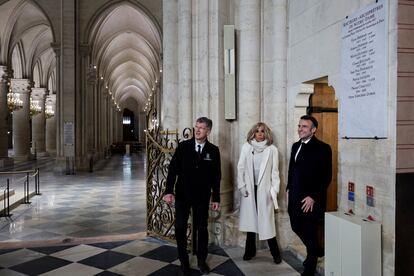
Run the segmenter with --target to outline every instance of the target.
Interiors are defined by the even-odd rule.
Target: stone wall
[[[374,187],[376,204],[373,212],[376,219],[382,223],[382,249],[383,275],[394,275],[395,207],[395,185],[396,153],[395,149],[396,139],[396,58],[396,3],[389,1],[389,48],[388,71],[389,78],[388,91],[388,132],[387,139],[381,140],[351,140],[339,139],[338,146],[338,199],[339,211],[346,211],[348,207],[347,196],[347,187],[348,181],[354,182],[356,186],[355,196],[356,200],[355,207],[356,216],[367,217],[367,210],[365,202],[365,186],[369,184]],[[288,76],[288,133],[288,145],[296,140],[296,127],[297,122],[293,112],[297,98],[303,83],[327,76],[329,84],[335,89],[337,98],[341,91],[340,83],[341,57],[341,22],[346,16],[376,1],[336,1],[334,5],[330,0],[321,0],[317,1],[289,1],[289,9]]]

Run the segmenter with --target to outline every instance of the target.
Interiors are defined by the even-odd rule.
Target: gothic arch
[[[93,14],[84,33],[84,42],[90,47],[89,58],[90,65],[95,67],[97,71],[97,75],[107,88],[110,95],[114,97],[115,105],[121,99],[124,104],[130,97],[136,100],[139,106],[143,107],[147,103],[147,99],[151,97],[153,89],[157,84],[160,78],[162,44],[161,31],[158,23],[148,10],[140,4],[135,1],[127,1],[111,1],[111,3],[104,5]]]
[[[49,18],[40,5],[31,0],[12,0],[10,1],[5,1],[1,5],[0,16],[4,21],[2,25],[3,27],[0,31],[1,42],[0,51],[0,63],[11,65],[11,58],[13,50],[24,34],[30,29],[39,26],[46,26],[50,31],[50,43],[55,42],[55,33]]]

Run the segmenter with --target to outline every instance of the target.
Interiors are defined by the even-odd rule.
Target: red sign
[[[374,190],[373,186],[368,186],[367,184],[366,189],[366,195],[369,197],[373,197],[374,195]]]
[[[355,184],[352,182],[348,182],[348,191],[351,192],[355,192]]]

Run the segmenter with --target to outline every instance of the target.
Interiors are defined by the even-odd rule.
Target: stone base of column
[[[93,158],[93,154],[89,154],[78,158],[77,161],[76,166],[77,170],[82,171],[90,171],[91,161],[92,163],[92,172],[93,170],[93,163],[94,159]]]
[[[2,168],[12,166],[14,165],[14,160],[13,158],[5,157],[0,157],[0,168]]]
[[[223,216],[221,220],[222,220],[222,225],[221,229],[222,235],[222,241],[224,245],[231,246],[239,246],[244,247],[245,245],[245,233],[240,232],[238,228],[239,222],[238,212],[237,214],[228,214]]]
[[[13,159],[18,162],[23,161],[33,160],[33,158],[31,154],[26,154],[28,155],[20,155],[16,156],[18,155],[13,156]]]
[[[50,156],[48,152],[44,151],[46,152],[38,152],[37,155],[39,157],[46,157]]]
[[[48,150],[46,151],[48,155],[48,156],[55,157],[56,157],[56,150]]]
[[[60,175],[74,175],[75,173],[75,158],[73,157],[57,157],[56,159],[56,163],[54,169],[54,173]]]

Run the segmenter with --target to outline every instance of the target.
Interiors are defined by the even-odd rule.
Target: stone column
[[[41,107],[41,112],[33,116],[32,117],[32,146],[35,155],[40,156],[46,156],[45,132],[46,125],[45,108],[45,98],[47,93],[46,88],[32,88],[31,96],[33,100],[37,101]]]
[[[77,55],[76,38],[76,17],[77,1],[71,0],[61,1],[61,12],[62,16],[61,27],[62,25],[61,35],[57,40],[61,42],[60,49],[60,58],[57,58],[57,63],[59,84],[57,94],[57,122],[58,140],[59,142],[58,147],[57,166],[55,166],[57,173],[63,173],[69,175],[75,174],[76,163],[75,149],[77,146],[76,132],[78,127],[76,123],[76,93],[80,88],[77,81],[76,66],[79,66],[79,59]]]
[[[181,105],[178,109],[178,128],[180,132],[185,128],[193,126],[192,109],[192,38],[191,34],[192,26],[192,9],[191,0],[179,0],[178,3],[178,68],[180,68],[178,74],[178,101]]]
[[[114,117],[112,105],[112,101],[110,97],[109,99],[108,106],[108,135],[110,144],[112,144],[115,142],[114,135],[114,121],[113,117]]]
[[[46,151],[50,154],[56,155],[56,116],[53,116],[46,119]],[[53,94],[46,97],[46,105],[52,106],[52,110],[56,112],[56,96],[57,95]]]
[[[107,102],[109,97],[108,90],[109,89],[106,89],[102,92],[100,104],[101,114],[102,117],[100,123],[100,137],[99,135],[100,143],[105,157],[108,149],[108,146],[107,125],[108,112],[107,107]]]
[[[240,59],[239,68],[239,96],[238,100],[239,118],[239,142],[240,146],[245,140],[247,133],[251,126],[261,119],[260,113],[261,93],[261,49],[260,45],[261,32],[260,9],[261,1],[253,0],[240,0],[240,38],[239,55]]]
[[[138,116],[135,117],[140,121],[138,122],[139,128],[138,132],[139,136],[139,142],[141,142],[145,147],[146,136],[144,130],[145,129],[146,113],[141,111],[141,112],[138,113]]]
[[[285,190],[287,182],[287,173],[288,159],[287,152],[291,145],[287,143],[287,128],[286,124],[287,120],[287,57],[287,0],[272,0],[269,9],[273,11],[272,30],[273,28],[273,37],[268,46],[273,49],[271,65],[273,69],[272,77],[273,85],[272,91],[264,95],[264,120],[269,123],[269,127],[273,130],[276,145],[279,151],[279,172],[281,182],[279,196],[279,206],[280,210],[277,216],[280,247],[285,248],[289,242],[291,231],[287,209]]]
[[[0,168],[4,166],[10,165],[13,163],[13,159],[9,158],[8,155],[8,119],[9,113],[7,103],[8,84],[7,86],[8,78],[8,71],[6,66],[0,66]]]
[[[122,117],[122,113],[118,111],[116,106],[113,107],[114,111],[115,127],[116,132],[115,133],[116,141],[122,141],[123,139],[123,130]]]
[[[80,61],[80,82],[81,88],[77,94],[76,110],[77,118],[76,122],[78,127],[77,136],[78,143],[76,149],[76,155],[80,161],[79,162],[79,166],[85,168],[89,166],[87,158],[88,150],[88,129],[90,129],[89,124],[88,126],[89,112],[91,111],[90,104],[87,100],[88,95],[93,92],[93,88],[97,80],[97,69],[96,65],[90,63],[90,57],[91,47],[87,44],[81,44],[79,47],[79,51],[81,56]]]
[[[267,35],[265,32],[265,37],[270,37],[270,39],[265,42],[264,48],[270,50],[264,55],[268,57],[265,61],[265,68],[268,69],[265,75],[267,76],[266,82],[272,83],[272,88],[264,91],[263,113],[264,120],[274,132],[278,147],[284,146],[286,143],[286,124],[287,74],[287,5],[286,0],[267,0],[268,6],[266,9],[272,11],[272,14],[267,22],[269,29],[273,31]]]
[[[163,86],[161,118],[161,124],[164,129],[175,129],[179,126],[177,124],[178,110],[177,91],[178,89],[178,67],[177,58],[178,30],[177,23],[178,19],[177,10],[177,1],[167,0],[163,0],[163,75]]]
[[[21,109],[13,111],[13,141],[14,159],[19,161],[28,160],[30,156],[30,126],[29,122],[30,96],[32,82],[27,79],[11,79],[11,84],[12,92],[18,94],[20,98],[23,102],[23,106]]]
[[[192,80],[193,110],[193,119],[202,116],[210,117],[210,110],[209,71],[209,57],[210,53],[209,48],[209,23],[210,19],[209,6],[209,1],[201,1],[193,0],[192,3],[192,61]]]
[[[95,92],[93,102],[94,100],[94,140],[95,158],[99,158],[98,159],[102,158],[102,150],[100,138],[101,130],[100,124],[101,118],[101,108],[100,104],[101,94],[105,89],[105,84],[104,80],[103,80],[99,82],[99,84],[98,88]]]

